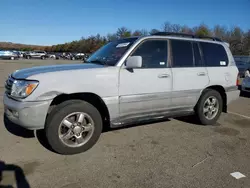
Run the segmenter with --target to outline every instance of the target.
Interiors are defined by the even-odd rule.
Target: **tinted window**
[[[227,66],[228,64],[228,58],[225,50],[223,46],[218,44],[210,43],[201,42],[200,44],[202,49],[205,62],[206,66],[210,67],[223,66]]]
[[[171,43],[172,49],[173,63],[173,67],[193,67],[193,56],[192,43],[188,41],[174,40],[172,40]]]
[[[150,41],[143,42],[134,52],[131,56],[142,56],[142,67],[145,68],[165,68],[167,65],[167,56],[168,58],[167,51],[167,41],[154,40],[150,40]]]
[[[196,67],[200,67],[203,66],[201,55],[199,49],[198,43],[193,43],[194,56],[195,60],[195,65]]]

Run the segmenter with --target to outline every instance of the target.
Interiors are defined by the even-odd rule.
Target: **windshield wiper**
[[[87,63],[91,63],[103,65],[108,65],[105,61],[97,60],[90,60],[92,61],[87,61]]]

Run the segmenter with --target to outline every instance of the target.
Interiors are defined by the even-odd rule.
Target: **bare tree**
[[[173,24],[171,27],[171,31],[176,33],[180,33],[182,29],[181,25],[177,24]]]
[[[156,29],[152,29],[149,33],[151,35],[158,32],[160,31]]]
[[[165,22],[162,27],[162,30],[165,32],[172,32],[171,23],[169,22]]]
[[[131,35],[131,31],[125,27],[121,27],[120,29],[119,27],[116,33],[116,34],[118,38],[130,37]]]

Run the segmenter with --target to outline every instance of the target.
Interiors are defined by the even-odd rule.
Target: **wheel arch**
[[[207,87],[203,90],[202,91],[200,97],[202,96],[203,92],[204,92],[208,89],[212,89],[220,93],[221,96],[223,101],[222,100],[223,104],[223,108],[222,111],[226,113],[227,111],[227,98],[226,91],[224,87],[220,85],[212,85]]]
[[[71,100],[83,100],[95,106],[100,113],[102,117],[103,123],[103,125],[107,125],[110,126],[110,114],[107,106],[103,100],[100,96],[94,93],[91,93],[88,92],[84,93],[80,93],[64,94],[60,94],[53,98],[53,99],[50,105],[47,116],[52,110],[55,107],[63,102]]]

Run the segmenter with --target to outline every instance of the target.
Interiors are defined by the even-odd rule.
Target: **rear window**
[[[223,46],[219,44],[212,43],[200,42],[200,44],[203,54],[205,62],[205,65],[208,67],[212,67],[227,66],[228,64],[228,59],[227,54]]]

